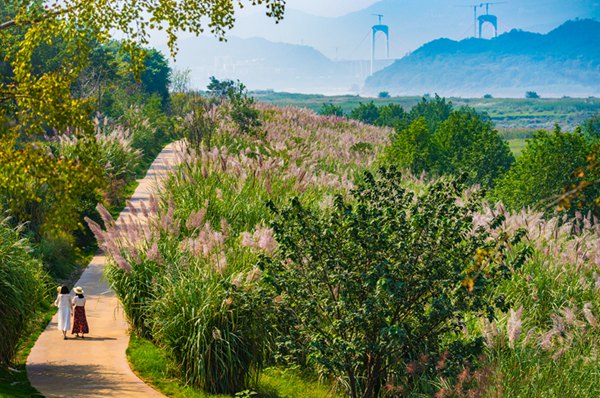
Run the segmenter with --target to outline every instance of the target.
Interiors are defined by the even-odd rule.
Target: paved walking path
[[[91,333],[83,339],[76,339],[68,332],[69,340],[64,340],[61,332],[57,331],[57,315],[55,315],[35,344],[27,360],[27,371],[30,383],[46,397],[162,397],[162,395],[145,384],[130,370],[125,353],[129,341],[128,326],[119,302],[115,294],[108,286],[103,276],[105,257],[100,254],[94,257],[75,286],[84,287],[86,299],[86,313]],[[168,173],[179,161],[182,148],[180,143],[173,143],[164,148],[139,184],[130,201],[137,206],[143,201],[147,203],[160,178]],[[119,217],[119,222],[130,212],[126,208]]]

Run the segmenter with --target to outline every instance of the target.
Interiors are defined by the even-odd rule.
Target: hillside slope
[[[600,22],[589,20],[569,21],[545,35],[514,30],[491,40],[468,39],[457,42],[447,39],[439,39],[426,44],[414,52],[375,74],[366,80],[365,91],[372,94],[385,90],[395,94],[419,94],[436,92],[446,96],[480,96],[487,93],[497,96],[522,97],[526,91],[536,91],[543,96],[588,96],[600,94]]]

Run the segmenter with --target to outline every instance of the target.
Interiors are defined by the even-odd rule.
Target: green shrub
[[[212,96],[218,98],[223,102],[228,101],[229,112],[229,116],[236,126],[239,132],[246,134],[255,133],[257,129],[261,126],[260,113],[255,107],[254,103],[255,101],[253,97],[249,95],[245,85],[239,81],[226,80],[220,81],[211,75],[209,84],[207,87]]]
[[[73,237],[62,233],[45,234],[36,247],[36,254],[40,257],[43,262],[44,267],[51,276],[56,279],[65,279],[74,271],[77,266],[77,262],[78,258],[75,249],[75,243]]]
[[[564,187],[569,187],[577,180],[573,174],[578,168],[585,166],[589,147],[584,137],[578,132],[570,133],[557,130],[553,132],[540,131],[534,134],[533,138],[527,140],[527,145],[513,166],[499,181],[493,193],[494,197],[502,202],[511,209],[518,210],[524,207],[531,207],[546,210],[552,210],[556,207],[551,205],[556,202]]]
[[[361,103],[350,112],[349,117],[360,121],[364,123],[374,124],[379,117],[379,109],[372,100],[368,103]]]
[[[440,99],[429,102],[424,102],[414,107],[408,118],[416,117],[405,127],[398,125],[390,146],[385,151],[383,162],[401,168],[406,168],[417,175],[425,171],[437,176],[446,174],[455,175],[466,172],[468,184],[479,184],[486,188],[494,186],[496,180],[508,170],[513,162],[514,158],[507,144],[494,128],[489,116],[478,114],[474,109],[466,107],[448,112],[448,105]]]
[[[318,112],[320,115],[327,116],[337,116],[341,117],[344,116],[344,112],[341,106],[330,103],[324,103],[321,107]]]
[[[18,342],[40,304],[45,299],[45,278],[41,262],[32,256],[28,242],[20,237],[20,230],[12,228],[8,223],[8,219],[0,220],[0,297],[3,297],[0,301],[0,365],[8,365],[15,354]]]
[[[489,294],[493,288],[523,262],[528,252],[527,246],[508,259],[509,247],[517,244],[523,236],[521,232],[491,238],[502,221],[501,216],[482,227],[474,230],[472,215],[479,207],[482,198],[476,194],[465,200],[463,186],[455,181],[438,181],[429,186],[423,195],[402,188],[400,173],[382,170],[376,178],[368,173],[353,193],[354,201],[348,202],[338,195],[334,208],[323,213],[303,207],[297,199],[283,209],[272,208],[278,216],[273,226],[279,246],[278,255],[264,260],[265,280],[271,284],[282,304],[295,314],[298,331],[307,342],[310,360],[324,373],[337,379],[350,397],[376,398],[411,385],[413,393],[433,394],[436,390],[432,382],[439,373],[448,376],[458,373],[469,363],[474,364],[483,347],[481,336],[460,337],[460,326],[468,316],[494,317],[494,306],[503,304],[501,298]],[[443,368],[437,365],[445,350],[448,357]]]

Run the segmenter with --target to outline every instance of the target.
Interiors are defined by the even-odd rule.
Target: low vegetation
[[[435,395],[441,396],[536,396],[534,391],[562,392],[577,396],[595,395],[597,374],[592,368],[597,354],[597,291],[600,285],[594,266],[599,232],[592,219],[574,211],[571,219],[552,208],[547,214],[522,211],[518,204],[510,205],[514,212],[484,204],[483,191],[461,188],[461,183],[486,183],[456,168],[441,179],[375,170],[379,164],[398,160],[390,149],[399,133],[336,116],[320,117],[306,110],[258,106],[260,124],[251,135],[237,128],[227,114],[229,106],[218,109],[210,142],[199,140],[148,210],[149,223],[141,223],[125,232],[116,230],[105,211],[104,230],[94,225],[96,234],[113,259],[109,280],[120,296],[136,333],[145,337],[171,370],[160,382],[173,377],[195,387],[195,393],[263,393],[264,380],[274,369],[302,369],[303,376],[316,375],[343,395],[367,397]],[[410,113],[390,107],[387,116],[408,129],[420,122],[424,131],[444,131],[446,120],[466,120],[476,134],[487,130],[496,142],[502,142],[489,121],[468,109],[455,110],[442,99],[425,100]],[[414,296],[425,298],[402,310],[395,322],[392,309]],[[212,100],[195,97],[202,106]],[[177,386],[174,395],[186,390]],[[560,380],[571,380],[569,388]],[[409,114],[419,115],[407,122]]]

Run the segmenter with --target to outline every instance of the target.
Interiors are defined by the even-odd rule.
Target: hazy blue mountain
[[[375,94],[381,91],[404,95],[411,94],[438,93],[445,96],[481,96],[487,93],[497,96],[522,97],[526,91],[534,91],[543,96],[588,96],[600,94],[600,22],[589,20],[579,20],[568,22],[546,34],[540,34],[514,30],[491,40],[469,39],[458,41],[440,39],[430,42],[367,79],[364,92]]]
[[[458,40],[473,36],[473,8],[465,5],[470,1],[458,0],[383,0],[365,9],[336,18],[318,17],[288,8],[283,22],[277,24],[265,17],[260,9],[248,8],[239,14],[233,34],[240,37],[262,37],[272,41],[309,45],[318,50],[331,59],[369,59],[371,43],[370,38],[371,26],[377,22],[377,18],[372,14],[384,14],[383,24],[389,24],[391,37],[390,58],[399,58],[425,43],[440,37],[447,37]],[[499,33],[507,32],[515,28],[541,33],[545,33],[566,20],[578,18],[600,18],[600,0],[513,0],[489,6],[491,12],[499,17]],[[382,38],[378,38],[378,58],[385,57]],[[489,26],[485,31],[486,37],[491,37]],[[485,8],[478,8],[478,14],[485,13]]]
[[[209,36],[182,40],[179,44],[179,52],[176,58],[176,62],[172,64],[175,68],[191,70],[192,83],[195,88],[205,88],[211,75],[221,79],[238,79],[252,90],[264,90],[268,89],[302,93],[320,93],[333,94],[358,92],[369,72],[369,63],[365,61],[361,62],[334,62],[312,47],[307,46],[273,42],[260,38],[242,39],[230,36],[227,42],[221,42]],[[389,65],[389,62],[380,67]]]

